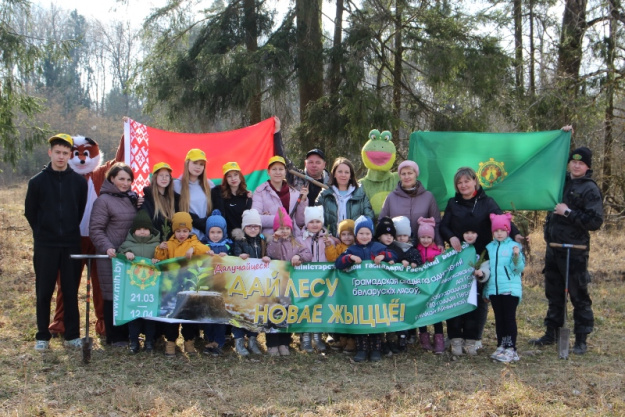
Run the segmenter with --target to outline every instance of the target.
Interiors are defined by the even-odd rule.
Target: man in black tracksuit
[[[56,282],[57,272],[60,276],[61,286],[65,308],[65,346],[77,348],[81,346],[77,292],[81,271],[81,261],[69,259],[71,254],[79,254],[81,250],[80,223],[86,206],[88,189],[86,180],[68,166],[73,140],[68,134],[57,134],[49,139],[50,147],[48,152],[51,162],[41,172],[30,179],[25,200],[25,215],[33,231],[34,243],[33,261],[36,278],[36,299],[37,330],[35,349],[40,352],[48,349],[51,334],[48,328],[50,320],[50,305]]]
[[[589,246],[590,239],[589,232],[598,230],[603,222],[603,212],[602,195],[596,183],[591,177],[592,173],[591,166],[592,152],[585,146],[572,151],[569,158],[568,169],[563,194],[563,201],[555,206],[554,211],[548,213],[545,225],[545,240],[547,244],[545,260],[545,292],[549,305],[545,319],[546,333],[539,339],[529,341],[538,346],[553,344],[556,340],[556,330],[563,325],[565,310],[565,284],[567,249],[549,247],[550,242]],[[588,291],[590,276],[587,269],[589,253],[589,249],[584,250],[570,249],[568,292],[574,308],[574,322],[575,344],[572,351],[576,354],[583,354],[587,351],[586,337],[593,330],[594,322],[592,303]]]

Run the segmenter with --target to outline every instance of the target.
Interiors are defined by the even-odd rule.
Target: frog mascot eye
[[[394,190],[399,181],[399,177],[397,173],[390,172],[396,158],[396,149],[392,139],[392,134],[388,130],[381,133],[378,129],[374,129],[369,132],[368,139],[361,151],[361,156],[364,164],[368,170],[366,176],[359,180],[363,187],[370,201],[376,217],[378,216],[387,195]]]

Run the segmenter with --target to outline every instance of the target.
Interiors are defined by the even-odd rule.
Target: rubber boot
[[[367,358],[367,350],[368,340],[367,336],[357,336],[356,339],[356,354],[354,357],[354,361],[357,362],[362,362],[366,360]]]
[[[327,348],[326,345],[323,340],[322,337],[321,333],[313,333],[312,336],[313,344],[315,348],[316,348],[318,352],[325,352]]]
[[[300,349],[305,352],[309,353],[313,353],[314,352],[311,341],[311,333],[301,333],[300,336]]]
[[[369,336],[370,347],[369,345],[370,351],[370,361],[377,362],[381,360],[382,335],[377,334]]]
[[[423,333],[419,333],[419,338],[420,344],[422,348],[423,349],[427,351],[432,351],[433,347],[431,343],[430,336],[429,332],[421,332]]]
[[[586,353],[587,351],[587,344],[586,342],[587,338],[587,334],[582,334],[579,333],[575,334],[575,343],[572,350],[573,353],[578,355],[582,355]]]
[[[255,336],[250,336],[248,339],[248,350],[252,353],[256,355],[262,355],[262,351],[260,349],[258,345],[257,337]]]
[[[434,334],[434,353],[437,354],[443,354],[445,350],[445,346],[444,335],[442,334]]]
[[[246,349],[245,345],[245,341],[243,337],[239,338],[235,338],[235,350],[238,355],[245,357],[245,356],[249,356],[250,352]]]
[[[557,338],[557,330],[551,327],[547,327],[544,335],[539,338],[530,340],[529,343],[535,346],[542,346],[551,345],[555,343]]]

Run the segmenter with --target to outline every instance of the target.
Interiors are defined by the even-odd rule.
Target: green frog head
[[[381,133],[376,129],[372,129],[369,134],[369,139],[362,148],[361,153],[362,159],[365,165],[369,170],[382,171],[389,171],[395,162],[396,156],[396,148],[392,140],[392,134],[388,131],[384,131]]]

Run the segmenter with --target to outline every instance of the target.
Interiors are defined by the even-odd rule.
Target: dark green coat
[[[126,239],[118,249],[118,253],[124,254],[128,252],[132,252],[136,256],[152,259],[154,256],[155,249],[160,243],[160,234],[154,230],[152,230],[151,236],[138,238],[129,232]]]
[[[338,202],[332,187],[321,192],[317,198],[316,205],[323,205],[324,213],[324,225],[330,234],[337,237],[338,223]],[[346,205],[347,217],[349,219],[355,220],[362,215],[366,216],[375,221],[374,214],[370,201],[366,195],[362,186],[358,186],[352,194]]]

